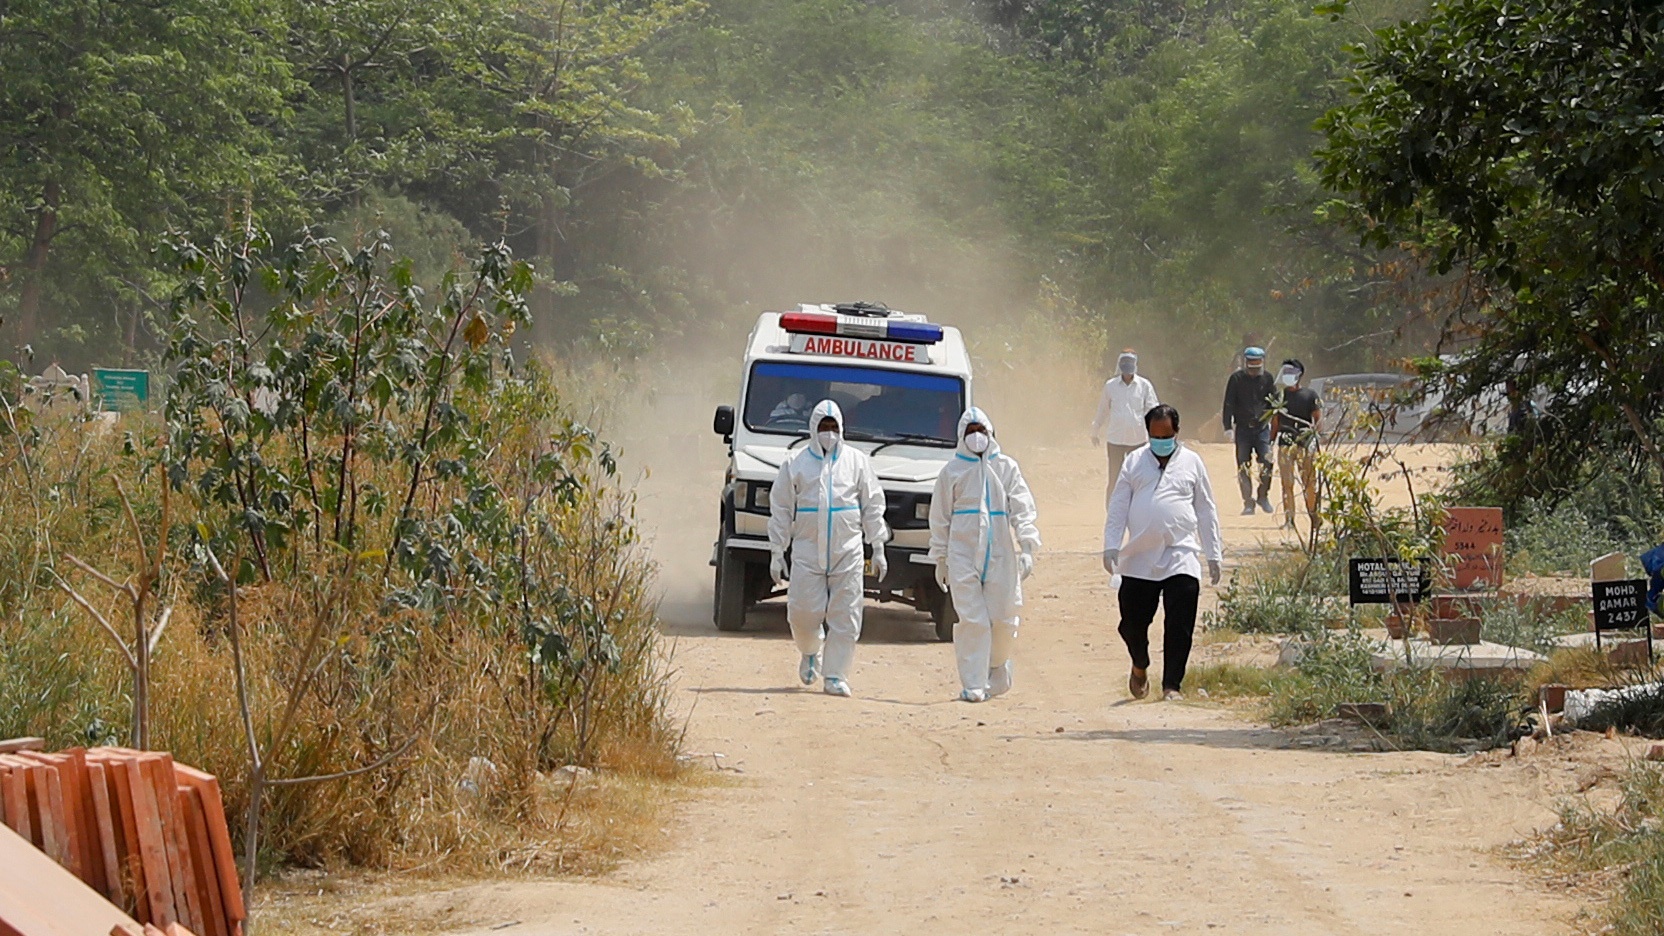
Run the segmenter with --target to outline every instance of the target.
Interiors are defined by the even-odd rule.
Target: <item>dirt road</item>
[[[1098,561],[1102,516],[1101,460],[1084,447],[1018,450],[1037,492],[1047,549],[1031,584],[1019,642],[1017,685],[1011,695],[981,706],[957,703],[951,653],[913,613],[870,608],[849,701],[796,687],[796,658],[780,608],[757,613],[747,633],[721,636],[709,626],[708,557],[715,486],[655,477],[644,486],[643,515],[662,530],[657,548],[672,586],[665,602],[692,751],[722,754],[735,784],[701,793],[674,821],[666,851],[597,882],[497,884],[448,895],[462,919],[521,922],[511,933],[1008,933],[1535,934],[1564,933],[1576,908],[1492,857],[1491,850],[1553,820],[1546,802],[1513,771],[1483,770],[1454,757],[1288,749],[1288,738],[1207,703],[1126,702],[1127,657],[1114,634],[1110,592]],[[1224,507],[1227,542],[1238,556],[1277,536],[1273,517],[1239,518],[1225,446],[1204,446]],[[720,479],[720,460],[699,469]]]

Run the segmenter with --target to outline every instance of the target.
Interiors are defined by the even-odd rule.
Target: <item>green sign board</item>
[[[149,400],[150,376],[147,370],[95,369],[92,373],[92,391],[100,409],[106,412],[118,412],[147,409]]]

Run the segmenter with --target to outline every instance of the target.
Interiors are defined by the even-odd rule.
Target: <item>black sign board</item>
[[[1592,582],[1592,592],[1595,628],[1598,631],[1629,630],[1647,627],[1649,622],[1644,600],[1648,583],[1643,579]]]
[[[1352,558],[1350,562],[1349,586],[1351,604],[1395,604],[1419,602],[1425,597],[1431,582],[1430,563],[1426,558],[1409,561],[1387,558]]]

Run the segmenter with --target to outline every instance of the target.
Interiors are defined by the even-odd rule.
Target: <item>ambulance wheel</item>
[[[744,629],[747,605],[746,584],[748,563],[737,557],[734,550],[723,549],[718,564],[715,583],[713,609],[715,626],[719,631],[733,632]]]
[[[942,642],[952,642],[954,627],[959,618],[950,593],[938,590],[932,581],[928,587],[932,593],[929,610],[932,618],[937,639]]]

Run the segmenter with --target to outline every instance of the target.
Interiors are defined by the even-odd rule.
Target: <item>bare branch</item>
[[[136,598],[136,592],[131,582],[119,583],[70,553],[63,556],[79,568],[96,578],[118,592],[124,593],[131,599]]]
[[[289,786],[337,780],[372,772],[386,766],[409,751],[422,736],[420,732],[407,739],[399,748],[371,764],[331,774],[294,778],[268,779],[267,784],[274,786]]]
[[[158,623],[151,632],[147,644],[147,651],[153,654],[170,620],[174,609],[171,605],[163,610]]]
[[[58,585],[68,596],[90,614],[114,641],[123,654],[130,668],[136,671],[138,662],[133,652],[103,614],[90,604],[88,600],[79,593],[53,570],[52,574]]]

